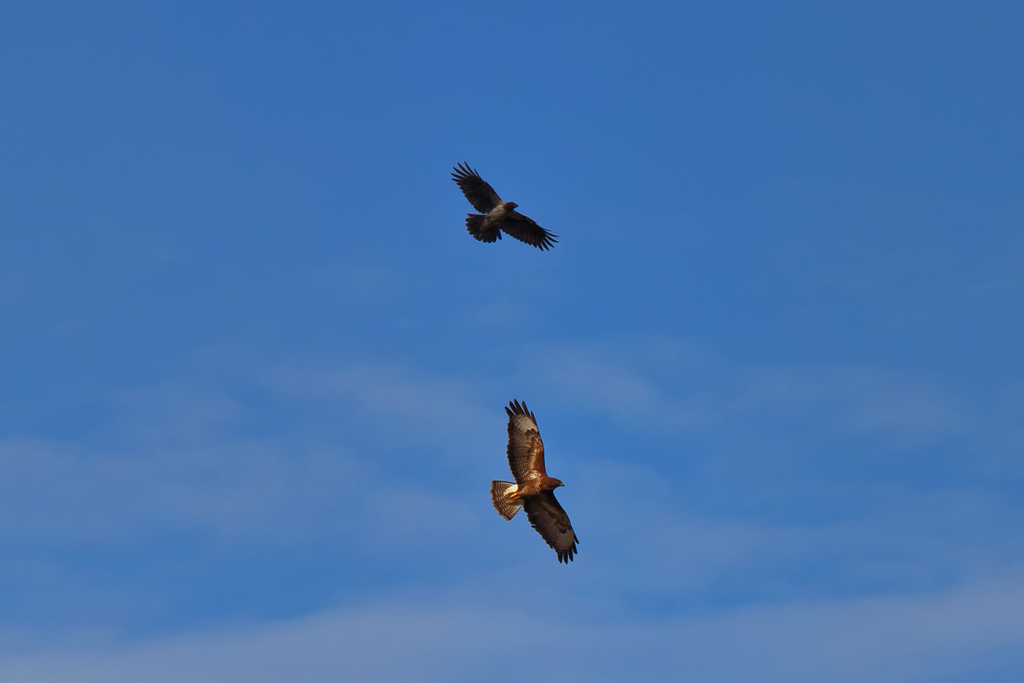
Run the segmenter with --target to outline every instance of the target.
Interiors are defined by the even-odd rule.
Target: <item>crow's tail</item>
[[[467,231],[477,240],[485,242],[494,242],[502,238],[499,228],[493,228],[485,230],[483,228],[485,216],[480,214],[468,214],[466,220]]]

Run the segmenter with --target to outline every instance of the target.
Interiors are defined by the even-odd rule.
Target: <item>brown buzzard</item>
[[[518,205],[513,202],[504,202],[487,182],[474,170],[461,162],[453,171],[452,178],[458,185],[467,199],[480,214],[469,213],[466,220],[467,230],[475,239],[486,242],[494,242],[500,239],[502,231],[519,240],[543,250],[551,248],[557,241],[556,236],[543,228],[531,219],[515,210]]]
[[[492,481],[491,488],[492,503],[501,516],[510,521],[521,508],[525,508],[529,522],[557,554],[559,562],[567,563],[573,560],[578,540],[567,515],[554,496],[553,489],[564,485],[560,480],[547,476],[544,461],[544,447],[534,415],[525,405],[513,400],[505,410],[509,417],[507,455],[511,471],[516,482]]]

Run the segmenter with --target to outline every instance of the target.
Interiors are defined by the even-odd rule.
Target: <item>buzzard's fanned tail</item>
[[[522,501],[513,501],[508,496],[510,489],[515,490],[517,485],[510,482],[500,481],[492,481],[491,490],[491,494],[492,502],[495,508],[504,519],[511,520],[523,506]]]
[[[466,220],[467,231],[477,240],[485,242],[494,242],[502,238],[499,228],[494,228],[487,230],[483,230],[483,225],[485,216],[477,214],[468,214]]]

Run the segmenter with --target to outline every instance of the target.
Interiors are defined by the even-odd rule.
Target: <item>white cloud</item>
[[[0,539],[28,543],[38,548],[123,546],[164,533],[216,540],[219,543],[302,544],[330,538],[334,544],[344,539],[371,555],[404,545],[451,541],[451,535],[474,535],[479,515],[436,485],[452,467],[432,462],[454,453],[461,459],[473,431],[482,432],[480,410],[467,399],[460,383],[417,376],[409,378],[396,370],[358,367],[330,372],[286,372],[273,375],[277,388],[305,402],[316,401],[329,405],[331,415],[313,418],[313,434],[308,422],[288,423],[261,437],[251,437],[260,410],[233,397],[226,390],[180,380],[117,395],[113,413],[87,440],[10,438],[0,441]],[[417,481],[417,475],[403,476],[399,463],[382,462],[379,453],[367,452],[366,438],[360,444],[347,443],[355,429],[371,434],[402,434],[421,445],[414,454],[436,474],[429,482]],[[316,432],[316,419],[344,423],[342,433],[322,428]],[[494,415],[494,435],[503,435],[503,416]],[[481,500],[486,502],[487,481],[480,480]],[[501,445],[495,448],[495,466],[500,466]]]
[[[742,388],[732,401],[732,407],[739,412],[755,412],[782,413],[826,420],[841,436],[856,434],[885,434],[903,443],[961,433],[968,419],[963,412],[945,392],[907,378],[893,376],[868,367],[806,367],[756,368],[741,373]]]
[[[350,633],[396,630],[409,657],[382,664],[369,658],[370,644],[344,657],[312,650],[310,679],[351,666],[370,677],[408,678],[411,662],[426,652],[428,678],[438,679],[445,658],[461,656],[451,643],[416,640],[415,623],[469,639],[467,649],[505,659],[529,644],[521,639],[472,641],[480,632],[525,630],[533,617],[515,606],[540,597],[505,592],[481,577],[500,562],[517,557],[509,581],[562,586],[570,596],[552,596],[559,609],[583,609],[589,604],[672,604],[666,615],[700,604],[794,601],[814,596],[865,595],[865,588],[934,588],[956,577],[1022,561],[1018,552],[1007,549],[1007,514],[983,492],[964,489],[924,492],[851,482],[847,490],[831,489],[860,502],[841,518],[819,519],[813,503],[794,505],[799,520],[780,521],[738,505],[692,506],[663,474],[664,460],[602,460],[598,453],[579,458],[569,449],[552,472],[570,482],[560,495],[581,535],[581,560],[552,580],[553,556],[522,518],[506,525],[489,507],[486,478],[453,486],[446,476],[473,467],[488,468],[496,478],[503,472],[504,415],[480,404],[471,382],[380,366],[358,365],[332,370],[301,369],[260,374],[277,393],[271,403],[298,402],[313,435],[288,424],[262,439],[237,435],[259,418],[258,409],[226,392],[175,382],[129,395],[112,423],[121,440],[113,446],[11,438],[0,443],[0,539],[57,548],[108,547],[185,531],[229,554],[238,543],[263,550],[289,544],[331,544],[355,574],[393,566],[418,576],[373,583],[365,600],[398,590],[419,594],[445,589],[463,595],[450,623],[438,606],[386,607],[209,636],[221,646],[208,650],[187,638],[108,648],[102,656],[61,649],[41,659],[15,658],[0,666],[60,677],[55,666],[64,661],[72,681],[126,678],[137,667],[137,680],[161,680],[159,660],[185,648],[212,668],[166,670],[197,681],[255,671],[248,680],[272,680],[266,672],[305,667],[282,641],[361,641]],[[875,423],[856,409],[915,385],[856,371],[788,370],[735,371],[666,346],[616,364],[609,349],[559,350],[582,361],[556,380],[568,394],[574,381],[603,382],[619,391],[590,390],[584,412],[627,411],[626,432],[672,425],[678,405],[707,402],[708,417],[687,422],[688,429],[711,429],[739,415],[793,415],[809,420],[829,418],[836,433],[853,429],[835,416],[862,416],[858,428],[902,434],[941,434],[930,419]],[[707,645],[727,649],[748,622],[784,614],[751,608],[728,617],[627,623],[593,629],[579,622],[547,622],[552,639],[564,628],[594,657],[621,638],[655,642],[659,667],[692,670],[694,680],[717,680],[706,651],[670,654],[718,629],[720,640]],[[388,430],[464,441],[446,465],[443,447],[402,454],[398,465],[347,441],[355,427],[374,433]],[[258,639],[282,650],[280,662],[248,668]],[[470,657],[459,675],[468,680],[486,670],[488,659]],[[491,450],[470,466],[465,439],[477,439]],[[412,456],[432,470],[430,478],[403,473]],[[810,625],[818,606],[802,603],[791,609]],[[202,567],[207,549],[188,547],[186,561]],[[622,651],[621,661],[645,661],[643,647]],[[322,423],[344,419],[345,430],[316,433]],[[750,493],[718,482],[723,498]],[[862,601],[827,603],[836,610],[874,604]],[[744,678],[734,653],[723,670]],[[772,639],[770,627],[761,625],[751,637]],[[589,668],[594,681],[615,666]],[[558,652],[546,658],[562,674]],[[145,595],[120,596],[126,604]]]
[[[944,391],[918,379],[896,375],[867,367],[820,366],[799,365],[738,367],[698,347],[661,343],[563,345],[535,352],[540,361],[539,378],[554,387],[570,404],[605,413],[620,423],[643,429],[702,430],[719,428],[741,416],[787,416],[829,426],[837,437],[866,434],[887,437],[902,446],[963,433],[972,421],[963,407]]]
[[[26,539],[45,546],[84,542],[110,545],[173,531],[185,531],[223,538],[298,539],[330,532],[330,519],[338,519],[346,498],[367,475],[358,463],[341,454],[318,449],[288,450],[257,440],[192,444],[183,448],[153,447],[131,452],[92,451],[48,441],[7,440],[0,443],[0,466],[6,474],[0,482],[0,537]]]
[[[363,415],[371,416],[381,425],[392,424],[390,428],[381,426],[386,432],[395,433],[401,431],[419,435],[420,440],[426,437],[443,437],[452,442],[461,442],[484,434],[481,426],[493,422],[497,411],[486,411],[475,397],[471,385],[462,380],[426,375],[410,367],[353,364],[349,366],[328,368],[286,368],[270,373],[270,381],[276,389],[290,396],[310,401],[349,403]]]
[[[822,681],[896,683],[939,680],[985,681],[984,673],[996,667],[1024,676],[1024,578],[1019,574],[990,578],[935,594],[763,605],[676,618],[638,619],[595,611],[592,606],[541,586],[505,595],[497,584],[491,597],[466,599],[448,595],[412,602],[384,603],[258,626],[199,633],[123,645],[89,642],[0,657],[0,679],[29,683],[211,682],[318,681],[518,681],[528,674],[532,680],[653,681],[818,683]]]

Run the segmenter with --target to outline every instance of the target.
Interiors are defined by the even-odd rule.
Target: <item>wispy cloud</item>
[[[227,382],[176,380],[114,396],[109,419],[93,427],[87,439],[9,438],[0,441],[0,538],[41,548],[115,547],[165,535],[187,535],[227,544],[291,545],[341,539],[371,556],[384,550],[474,534],[479,515],[439,482],[458,468],[477,440],[503,432],[503,414],[485,420],[465,382],[375,366],[354,366],[340,369],[267,370],[253,375],[277,393],[269,405],[239,398]],[[387,435],[416,446],[413,454],[387,460],[373,446],[374,439]],[[296,404],[309,414],[266,427],[262,421],[268,411],[295,410]],[[480,499],[486,502],[486,482],[481,478]]]
[[[0,442],[0,540],[30,548],[32,557],[52,557],[78,548],[109,549],[188,535],[202,543],[182,545],[183,562],[205,563],[210,555],[329,547],[336,558],[332,590],[370,575],[419,577],[358,583],[367,604],[397,592],[415,596],[452,590],[478,596],[464,620],[497,629],[504,613],[476,613],[502,591],[487,581],[494,568],[507,565],[512,583],[549,570],[552,557],[523,519],[503,522],[489,508],[486,481],[503,473],[504,418],[499,405],[484,405],[496,379],[424,371],[408,365],[355,363],[347,365],[284,364],[247,370],[243,375],[260,390],[233,391],[234,374],[222,382],[173,381],[118,396],[110,423],[77,440],[11,438]],[[570,484],[561,496],[580,532],[584,556],[568,571],[543,580],[563,588],[580,604],[629,604],[636,613],[669,620],[700,608],[720,615],[724,605],[793,604],[808,600],[938,588],[968,576],[1021,562],[1021,555],[1007,547],[1014,507],[960,485],[937,491],[859,482],[775,479],[745,484],[742,478],[755,456],[711,463],[729,473],[597,451],[582,458],[564,445],[550,456]],[[582,397],[565,410],[619,421],[617,429],[628,436],[722,433],[738,421],[793,419],[822,423],[835,439],[860,430],[889,439],[938,439],[971,423],[933,421],[953,400],[892,423],[868,410],[895,395],[928,406],[932,394],[916,383],[856,369],[736,369],[714,356],[679,345],[635,345],[628,354],[614,345],[563,347],[539,356],[550,394]],[[149,659],[151,644],[67,667],[82,671]],[[351,611],[327,638],[368,627],[351,619],[389,620],[397,607],[386,606],[357,618]],[[747,504],[762,489],[794,503],[770,509]],[[553,444],[572,444],[574,435],[553,427],[545,433]],[[849,499],[843,508],[824,506],[807,495]],[[144,582],[119,597],[128,603],[153,587]],[[440,618],[428,604],[413,616],[429,622]],[[575,624],[580,638],[606,638]],[[506,652],[497,642],[479,646],[500,656]],[[643,628],[633,623],[627,636],[643,639]],[[681,639],[695,637],[681,625],[674,625]],[[224,645],[244,641],[252,635],[235,634]],[[368,659],[359,671],[382,672]],[[178,647],[185,641],[167,640],[157,648]],[[431,647],[408,641],[410,653]],[[327,655],[325,670],[342,666]],[[389,434],[398,444],[377,448]],[[151,576],[153,566],[132,569]]]
[[[723,358],[691,345],[649,343],[565,345],[538,351],[543,379],[573,404],[601,412],[636,427],[700,430],[718,426],[739,416],[790,416],[830,427],[837,436],[868,434],[887,437],[902,443],[915,443],[962,433],[971,418],[949,393],[922,380],[869,367],[795,365],[789,366],[736,366]]]
[[[341,403],[362,414],[380,421],[400,425],[400,429],[431,437],[443,437],[460,442],[479,430],[479,426],[495,411],[487,411],[477,397],[473,386],[464,379],[425,374],[407,365],[397,366],[354,364],[341,367],[293,367],[274,370],[268,374],[269,380],[278,390],[294,398],[312,401]]]
[[[807,418],[824,420],[841,435],[864,434],[879,434],[904,442],[915,442],[962,433],[968,419],[963,409],[947,394],[923,381],[888,374],[871,367],[794,367],[754,368],[739,372],[739,390],[730,401],[729,407],[738,412],[799,415]]]
[[[216,681],[220,683],[274,681],[398,680],[421,681],[520,680],[523,661],[528,661],[533,678],[543,681],[567,680],[610,681],[631,680],[716,682],[742,680],[794,683],[876,681],[883,683],[942,680],[983,681],[994,668],[1004,675],[1024,673],[1024,581],[1019,573],[986,578],[942,592],[923,595],[752,606],[728,612],[652,621],[598,613],[588,604],[541,589],[530,604],[503,599],[499,585],[490,601],[469,601],[453,596],[372,604],[359,609],[328,612],[297,620],[188,635],[127,645],[73,644],[0,658],[0,677],[30,683],[118,683],[122,681]]]
[[[349,456],[317,449],[297,450],[255,440],[193,444],[185,448],[149,448],[132,452],[96,452],[54,442],[10,440],[0,443],[0,463],[5,473],[0,490],[0,536],[46,546],[79,543],[113,545],[168,533],[195,533],[224,539],[258,537],[267,542],[330,532],[330,520],[338,520],[346,499],[355,493],[354,485],[366,478],[363,468]]]

